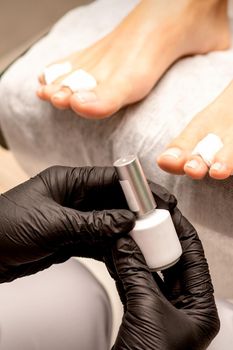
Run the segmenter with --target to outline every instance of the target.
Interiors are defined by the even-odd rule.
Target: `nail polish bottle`
[[[164,209],[158,209],[155,201],[139,161],[135,155],[125,157],[119,159],[113,164],[118,174],[120,183],[126,198],[130,210],[136,214],[137,218],[134,229],[130,233],[130,234],[140,248],[149,268],[153,271],[160,271],[174,265],[179,259],[182,253],[182,249],[172,220],[169,211]]]

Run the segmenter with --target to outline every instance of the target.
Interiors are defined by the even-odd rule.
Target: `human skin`
[[[46,84],[43,73],[39,78],[41,85],[37,92],[39,97],[53,104],[56,108],[63,109],[70,108],[79,115],[88,118],[97,119],[106,118],[125,106],[141,100],[147,95],[171,64],[183,56],[197,54],[204,54],[210,51],[227,49],[230,44],[230,34],[227,16],[227,0],[180,0],[175,2],[171,0],[142,0],[114,30],[90,47],[64,58],[56,63],[71,62],[74,70],[81,68],[93,75],[97,81],[97,86],[93,91],[73,93],[68,87],[62,87],[61,82],[67,75],[62,76],[51,84]],[[233,88],[232,83],[224,93],[202,112],[197,115],[181,133],[177,138],[168,145],[168,150],[156,159],[161,169],[174,174],[185,174],[195,179],[201,179],[207,174],[216,179],[226,179],[233,171],[233,143],[231,127],[232,123],[230,101]],[[224,147],[217,153],[213,164],[210,169],[200,157],[191,155],[193,149],[200,140],[208,133],[214,133],[221,137]]]
[[[159,166],[166,171],[175,174],[185,174],[195,179],[202,179],[208,173],[210,177],[219,180],[227,179],[233,172],[233,108],[232,104],[233,90],[233,80],[224,91],[208,106],[202,111],[196,115],[178,137],[169,144],[167,150],[161,155],[157,159]],[[209,168],[201,157],[196,155],[192,155],[192,151],[200,140],[205,137],[208,133],[213,133],[219,136],[222,140],[223,146],[215,155],[212,165]]]
[[[124,106],[140,101],[147,95],[165,72],[175,61],[186,55],[203,54],[215,50],[222,50],[228,48],[230,39],[226,8],[227,0],[179,0],[175,2],[171,0],[142,0],[115,29],[90,47],[78,52],[72,54],[55,63],[61,63],[69,61],[72,65],[73,71],[82,68],[94,76],[97,82],[97,87],[91,91],[74,93],[67,87],[61,87],[61,82],[67,75],[62,76],[51,84],[45,84],[44,74],[40,75],[39,80],[41,84],[37,92],[39,97],[50,102],[57,108],[71,108],[79,115],[89,118],[104,118],[110,116]]]

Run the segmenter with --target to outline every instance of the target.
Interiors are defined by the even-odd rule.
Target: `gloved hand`
[[[54,263],[62,262],[74,255],[99,259],[109,250],[115,240],[132,229],[135,221],[134,215],[128,210],[118,208],[128,208],[116,175],[113,168],[83,168],[53,167],[44,171],[35,177],[0,196],[0,282],[10,281],[18,277],[34,273],[47,267]]]
[[[136,243],[128,236],[119,239],[112,252],[112,257],[105,258],[108,267],[116,282],[119,294],[124,305],[124,314],[121,326],[113,350],[205,350],[219,330],[219,321],[213,295],[213,289],[206,260],[201,243],[194,228],[182,215],[176,207],[176,199],[158,185],[150,184],[159,208],[169,209],[182,246],[183,252],[181,259],[175,266],[163,271],[163,280],[155,273],[151,273]]]

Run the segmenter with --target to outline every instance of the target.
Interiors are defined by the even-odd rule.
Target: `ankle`
[[[193,54],[197,53],[202,54],[217,50],[224,50],[230,47],[230,32],[229,23],[227,15],[227,0],[192,0],[187,7],[186,10],[187,15],[185,21],[185,30],[183,27],[183,32],[186,32],[183,35],[184,39],[187,38],[186,43],[186,48],[190,48],[189,54]],[[190,41],[190,36],[186,33],[191,33],[192,38]]]

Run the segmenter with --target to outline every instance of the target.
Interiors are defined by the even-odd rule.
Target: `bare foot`
[[[71,108],[79,115],[90,118],[103,118],[109,116],[124,106],[141,100],[147,95],[169,66],[182,56],[194,54],[203,54],[213,50],[222,50],[229,47],[230,39],[226,10],[228,0],[156,0],[142,0],[126,18],[109,34],[89,48],[75,53],[56,63],[71,62],[74,71],[81,68],[93,75],[97,82],[97,87],[91,92],[72,93],[68,87],[61,87],[61,82],[67,75],[61,77],[51,84],[45,85],[43,74],[39,79],[42,85],[37,92],[39,98],[50,101],[56,108]]]
[[[165,171],[176,174],[186,174],[195,179],[202,179],[208,172],[211,177],[219,180],[228,178],[233,172],[233,108],[232,104],[233,92],[233,80],[231,83],[216,100],[196,116],[194,118],[177,138],[170,144],[168,148],[157,160],[160,167]],[[224,145],[216,154],[209,169],[206,164],[200,156],[195,156],[191,154],[197,143],[209,133],[214,133],[220,137]]]

